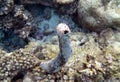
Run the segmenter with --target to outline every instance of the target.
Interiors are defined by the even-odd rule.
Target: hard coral
[[[34,30],[35,32],[35,28],[32,28],[35,26],[32,26],[32,16],[27,10],[26,11],[22,5],[14,5],[13,11],[12,12],[7,14],[8,15],[2,16],[0,18],[1,19],[0,22],[1,23],[0,26],[3,30],[4,29],[8,30],[12,29],[14,32],[14,33],[19,35],[20,37],[25,38],[29,36]]]
[[[17,75],[18,72],[22,71],[29,70],[29,68],[31,68],[35,67],[38,62],[39,62],[37,58],[36,57],[29,54],[26,54],[21,51],[16,51],[11,54],[8,54],[0,58],[0,80],[4,80],[9,78],[13,78],[16,74]]]

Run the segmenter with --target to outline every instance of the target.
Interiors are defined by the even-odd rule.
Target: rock
[[[24,77],[23,82],[34,82],[33,79],[32,75],[33,77],[33,75],[29,73],[27,73]]]
[[[56,6],[59,13],[60,14],[73,14],[77,11],[78,1],[79,0],[73,0],[73,1],[69,3],[65,2],[67,3],[65,5],[64,1],[67,1],[67,0],[63,0],[63,1],[64,2],[59,2],[60,3],[56,5],[58,6]],[[72,1],[70,0],[68,0],[68,1]],[[62,0],[59,0],[61,1],[62,1]]]
[[[115,79],[119,78],[120,76],[119,67],[120,61],[119,63],[120,58],[119,53],[120,55],[119,48],[120,50],[120,45],[119,38],[116,37],[119,37],[119,32],[110,30],[109,30],[102,32],[101,36],[97,36],[99,35],[93,33],[91,34],[81,34],[83,33],[73,34],[71,35],[72,39],[70,40],[72,40],[73,52],[74,55],[70,58],[68,62],[65,66],[74,68],[75,69],[80,72],[81,77],[79,77],[79,79],[81,78],[81,81],[84,75],[84,78],[87,78],[93,82],[105,80],[105,78],[109,78],[109,80],[113,78],[111,77],[115,77]],[[85,36],[88,40],[82,45],[79,45],[80,42],[82,37],[84,38]],[[79,76],[79,75],[80,74],[76,75]],[[94,80],[91,79],[94,78]],[[91,77],[93,78],[88,78]],[[102,44],[104,45],[101,45]],[[115,72],[116,71],[118,72]]]
[[[50,82],[56,82],[54,80],[50,80]]]
[[[120,0],[114,1],[116,0],[112,1],[114,0],[79,0],[78,7],[78,18],[79,24],[85,28],[87,28],[93,31],[95,31],[99,32],[104,29],[111,27],[114,27],[115,29],[119,29],[120,25],[120,11],[119,13],[120,9]]]
[[[0,30],[0,40],[3,40],[1,39],[5,38],[5,34],[3,30]]]
[[[35,1],[31,0],[21,0],[19,1],[23,4],[41,4],[47,6],[53,6],[53,4],[58,4],[56,3],[63,4],[68,4],[73,2],[74,1],[76,0],[33,0]]]
[[[64,75],[63,78],[64,80],[68,80],[68,76],[66,75]]]
[[[44,36],[45,34],[46,36],[54,33],[54,30],[50,28],[48,30],[47,28],[44,32]]]
[[[45,6],[48,6],[56,8],[60,13],[61,15],[61,13],[68,14],[72,14],[76,12],[77,8],[78,0],[33,0],[35,1],[31,0],[20,0],[21,4],[41,4]]]
[[[57,3],[64,4],[72,3],[72,2],[76,0],[56,0]]]
[[[104,37],[107,37],[106,40],[108,44],[108,45],[112,47],[112,52],[114,52],[114,54],[120,54],[120,50],[119,52],[120,46],[120,38],[119,37],[120,33],[116,31],[110,31],[112,32],[107,33],[109,32],[105,33],[108,34]]]
[[[48,23],[44,25],[44,29],[43,34],[46,35],[46,36],[54,33],[54,30],[51,28],[50,27]]]
[[[38,3],[47,6],[51,6],[55,8],[57,8],[53,10],[52,8],[47,7],[43,10],[38,10],[40,8],[34,8],[33,10],[35,9],[39,12],[44,14],[39,14],[36,19],[39,22],[36,25],[38,24],[38,33],[36,33],[37,40],[33,37],[34,41],[28,42],[30,43],[26,46],[22,48],[24,48],[24,53],[27,54],[34,54],[35,58],[39,60],[45,61],[54,58],[59,51],[58,42],[58,37],[54,35],[53,31],[54,31],[55,27],[59,22],[63,22],[67,24],[71,27],[72,32],[70,36],[71,38],[71,44],[73,51],[73,55],[68,61],[66,65],[58,72],[54,74],[49,74],[45,73],[41,74],[40,71],[39,66],[35,68],[32,68],[33,71],[29,70],[30,74],[26,74],[24,78],[23,77],[23,82],[41,82],[48,81],[55,82],[55,80],[63,82],[63,81],[70,82],[78,81],[79,82],[85,81],[86,82],[98,82],[108,81],[119,82],[120,80],[120,37],[119,28],[120,24],[119,9],[119,0],[64,0],[23,0],[25,1],[21,0],[25,4],[36,4]],[[21,5],[14,5],[13,8],[9,8],[11,10],[7,10],[7,14],[3,9],[0,19],[0,32],[0,39],[2,39],[7,38],[5,42],[7,45],[4,46],[7,47],[11,49],[16,47],[20,41],[21,40],[11,38],[14,36],[8,37],[10,38],[6,37],[6,35],[10,35],[9,31],[14,30],[14,33],[19,35],[20,37],[25,38],[30,36],[28,35],[31,35],[35,32],[33,26],[32,28],[32,24],[31,20],[35,21],[32,17],[32,15]],[[77,27],[76,23],[73,22],[72,19],[71,15],[63,15],[63,13],[68,14],[74,14],[77,9],[79,22],[82,26],[94,31],[101,32],[98,36],[97,33],[88,33],[80,32]],[[1,61],[5,55],[9,55],[11,54],[6,52],[2,49],[3,47],[0,42],[0,55]],[[4,0],[4,2],[0,4],[0,12],[3,7],[6,7],[6,3],[5,0]],[[7,69],[0,70],[7,73],[3,74],[0,74],[2,76],[7,76],[8,72],[4,71]],[[111,29],[105,29],[109,27],[113,27],[119,31],[114,31]],[[21,65],[23,68],[31,66],[31,65]],[[30,10],[32,14],[36,14],[36,12]],[[0,69],[6,64],[2,62],[2,67],[1,65]],[[57,9],[59,13],[60,14],[59,16],[57,12],[56,14],[56,9]],[[26,57],[28,55],[25,55],[25,58],[29,59],[29,57]],[[20,64],[24,61],[19,60]],[[33,60],[31,60],[30,64],[32,64]],[[18,62],[13,65],[18,65]],[[15,66],[13,66],[13,71],[15,68]],[[77,2],[77,1],[79,1],[79,6]],[[8,32],[8,34],[3,34],[6,33]],[[9,60],[7,61],[11,61],[13,60]],[[29,7],[32,9],[31,6]],[[78,5],[78,10],[77,8]],[[12,12],[11,9],[13,10]]]
[[[14,1],[12,0],[1,0],[0,3],[0,16],[6,14],[7,14],[12,11],[14,5]]]
[[[20,3],[23,4],[41,4],[47,6],[52,6],[54,4],[54,0],[20,0]]]
[[[29,14],[31,13],[27,11],[23,6],[24,5],[14,5],[13,10],[11,14],[7,14],[3,16],[0,17],[0,21],[1,25],[0,24],[1,29],[8,31],[10,31],[12,29],[14,33],[22,38],[26,38],[31,34],[35,32],[35,26],[32,25],[32,19],[33,19],[31,14]]]

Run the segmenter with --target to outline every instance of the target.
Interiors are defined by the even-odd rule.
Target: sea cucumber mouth
[[[69,33],[69,31],[65,30],[64,33],[65,34]]]
[[[60,23],[59,25],[58,23],[57,29],[57,33],[60,35],[67,34],[71,32],[69,28],[69,26],[68,26],[64,23]]]

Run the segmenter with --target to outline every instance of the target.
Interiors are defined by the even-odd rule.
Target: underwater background
[[[0,0],[0,82],[120,82],[120,0]],[[72,54],[68,60],[65,64],[61,66],[60,70],[54,73],[47,73],[46,70],[42,69],[40,65],[41,62],[44,62],[56,57],[60,51],[60,44],[58,34],[56,30],[57,25],[61,23],[65,23],[70,28],[71,32],[69,36],[71,44],[70,43],[72,50]],[[63,61],[62,59],[59,61]]]

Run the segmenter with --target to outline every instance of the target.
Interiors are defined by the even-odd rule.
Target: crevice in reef
[[[24,12],[24,9],[26,10],[30,13],[33,18],[31,23],[32,25],[33,30],[36,30],[33,33],[28,31],[30,33],[28,37],[31,37],[37,40],[41,40],[45,37],[49,38],[50,35],[50,37],[55,35],[56,34],[55,27],[61,22],[65,23],[69,26],[73,33],[74,32],[79,32],[83,31],[84,32],[85,30],[81,28],[78,27],[80,27],[76,21],[73,19],[75,18],[74,15],[64,14],[66,13],[62,14],[56,9],[56,8],[44,6],[39,4],[26,4],[28,5],[24,5],[24,8],[22,11]],[[24,48],[24,46],[28,44],[28,42],[29,42],[27,37],[22,39],[23,38],[19,37],[19,34],[20,33],[21,33],[27,30],[29,30],[29,28],[25,28],[26,22],[27,22],[26,19],[24,23],[24,18],[20,19],[22,20],[19,19],[20,15],[17,19],[13,17],[13,19],[11,16],[10,14],[10,17],[10,18],[5,19],[5,20],[9,20],[10,20],[15,21],[15,25],[14,22],[13,22],[13,26],[10,27],[10,29],[5,27],[0,30],[2,34],[1,33],[0,40],[1,41],[0,45],[2,49],[8,52],[11,52],[17,49]],[[16,34],[15,35],[14,30],[18,30],[18,31],[17,31],[15,32],[19,32],[18,34]],[[15,0],[15,4],[17,4],[20,2],[16,1]],[[4,15],[3,17],[2,15],[3,18],[0,18],[4,21]],[[9,21],[8,22],[8,25],[12,24],[11,23],[11,22],[9,23]],[[21,21],[20,23],[16,24],[17,22]],[[9,15],[6,15],[5,18],[8,16],[9,17]],[[23,31],[20,32],[19,31],[19,30],[19,29]],[[14,14],[13,11],[11,14]],[[20,9],[22,9],[22,5],[21,7]],[[17,7],[19,8],[19,6]],[[29,25],[29,22],[28,23]],[[36,27],[33,27],[34,26]],[[5,30],[6,29],[8,30]]]
[[[68,24],[66,25],[70,26],[70,28],[72,32],[82,32],[87,33],[91,32],[89,31],[85,29],[84,29],[79,25],[78,24],[76,17],[77,16],[77,12],[76,12],[73,14],[66,14],[68,13],[61,14],[61,12],[56,8],[45,6],[38,4],[28,4],[23,6],[24,7],[23,9],[21,5],[21,8],[20,9],[22,9],[23,12],[26,10],[31,14],[30,16],[32,16],[32,21],[30,18],[30,22],[32,26],[31,27],[33,28],[34,32],[27,31],[29,32],[29,36],[25,38],[21,39],[23,38],[19,37],[19,34],[20,33],[21,33],[27,30],[29,30],[29,25],[27,29],[26,27],[25,29],[25,25],[26,25],[28,21],[28,25],[29,23],[29,19],[24,21],[24,20],[23,16],[21,20],[19,20],[19,16],[17,19],[13,17],[9,18],[8,19],[8,20],[11,19],[16,22],[19,21],[17,22],[21,21],[20,24],[13,24],[12,29],[7,29],[7,31],[5,31],[5,36],[6,34],[5,38],[3,38],[1,39],[1,43],[0,45],[3,49],[4,50],[8,52],[11,52],[17,49],[24,48],[24,46],[28,44],[28,38],[29,37],[31,37],[36,40],[43,40],[45,38],[51,39],[48,37],[54,36],[56,33],[55,28],[57,25],[58,24],[62,22]],[[14,29],[18,30],[19,33],[18,34],[13,33]],[[17,4],[20,2],[15,0],[15,4],[19,5]],[[4,27],[3,29],[0,30],[3,31],[4,31]],[[19,29],[23,31],[20,32],[19,31],[19,30]],[[14,14],[13,11],[12,14]],[[9,21],[8,24],[9,26]],[[19,6],[17,7],[19,8]],[[29,14],[27,15],[29,16]],[[24,23],[21,23],[22,22]],[[31,28],[30,29],[31,31]]]
[[[34,39],[42,40],[40,39],[47,36],[47,35],[51,35],[50,36],[55,34],[56,32],[55,33],[55,28],[57,25],[58,24],[62,22],[67,24],[67,25],[71,27],[69,28],[73,31],[71,32],[80,32],[85,30],[78,27],[80,26],[75,22],[77,21],[74,21],[72,15],[66,14],[65,13],[63,14],[60,13],[56,8],[44,6],[36,4],[29,4],[28,6],[28,4],[24,6],[25,8],[26,9],[32,14],[34,18],[33,17],[33,22],[32,22],[35,26],[36,24],[37,30],[37,32],[33,35],[32,35]]]
[[[23,79],[26,73],[27,72],[20,71],[16,76],[15,75],[11,81],[12,82],[17,82],[19,80]]]
[[[11,29],[8,30],[4,29],[0,29],[0,47],[4,50],[8,52],[11,52],[17,49],[22,48],[29,42],[25,39],[20,38],[18,35],[14,34],[13,30]]]

